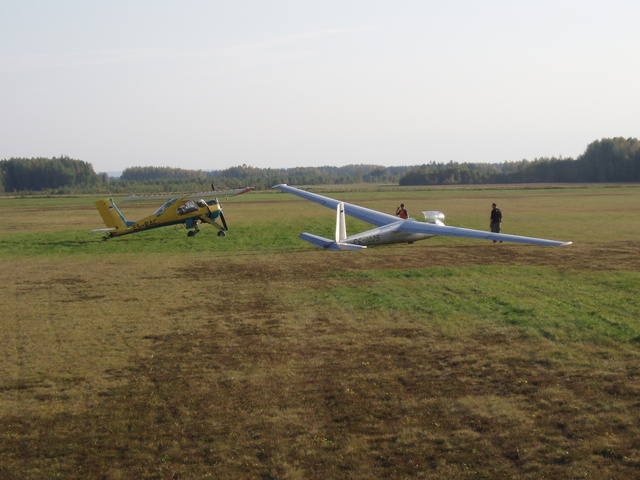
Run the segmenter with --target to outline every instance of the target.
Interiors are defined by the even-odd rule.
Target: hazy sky
[[[97,172],[118,171],[131,166],[164,166],[210,170],[245,164],[261,168],[352,164],[411,165],[433,162],[498,162],[556,156],[578,157],[592,141],[606,137],[640,137],[640,2],[636,0],[472,1],[390,0],[324,1],[280,0],[107,0],[0,0],[0,158],[67,156],[92,163]]]

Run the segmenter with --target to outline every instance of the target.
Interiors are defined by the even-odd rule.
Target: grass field
[[[339,199],[392,213],[401,201],[415,218],[421,210],[442,210],[448,225],[486,230],[492,200],[504,210],[503,232],[575,242],[569,247],[542,247],[440,237],[414,244],[372,248],[356,252],[324,252],[296,238],[303,231],[332,237],[335,219],[331,210],[281,192],[256,192],[222,202],[230,230],[222,240],[206,225],[197,237],[187,238],[185,230],[170,227],[105,241],[89,230],[104,227],[91,197],[0,199],[0,270],[3,281],[0,352],[0,478],[12,479],[482,479],[627,479],[640,477],[640,186],[540,186],[523,188],[315,188]],[[132,206],[122,212],[133,219],[147,215],[154,207]],[[350,233],[369,227],[349,218],[346,225]]]

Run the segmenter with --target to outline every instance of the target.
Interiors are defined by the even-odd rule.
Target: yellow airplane
[[[221,196],[234,196],[251,191],[255,187],[247,187],[239,189],[226,191],[193,193],[178,197],[169,197],[165,195],[131,195],[120,202],[156,200],[169,198],[153,214],[135,222],[127,221],[111,198],[100,200],[95,202],[99,212],[107,228],[92,230],[98,233],[106,233],[103,240],[115,237],[171,225],[184,224],[188,230],[188,236],[194,236],[200,231],[199,224],[204,222],[214,226],[218,229],[218,236],[224,237],[228,229],[227,224],[218,199],[206,201],[202,197]]]

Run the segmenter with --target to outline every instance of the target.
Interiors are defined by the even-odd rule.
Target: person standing
[[[397,208],[396,212],[396,216],[400,216],[400,218],[404,219],[408,219],[408,213],[404,206],[404,204],[402,204]]]
[[[490,229],[492,233],[500,233],[501,229],[502,214],[500,209],[498,208],[496,203],[492,203],[492,209],[490,215]],[[496,244],[496,239],[492,241]]]

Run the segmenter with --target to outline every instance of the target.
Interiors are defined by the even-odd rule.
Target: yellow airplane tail
[[[116,229],[123,229],[127,227],[127,222],[124,217],[118,209],[112,199],[104,199],[95,202],[101,216],[106,226],[106,227]]]

